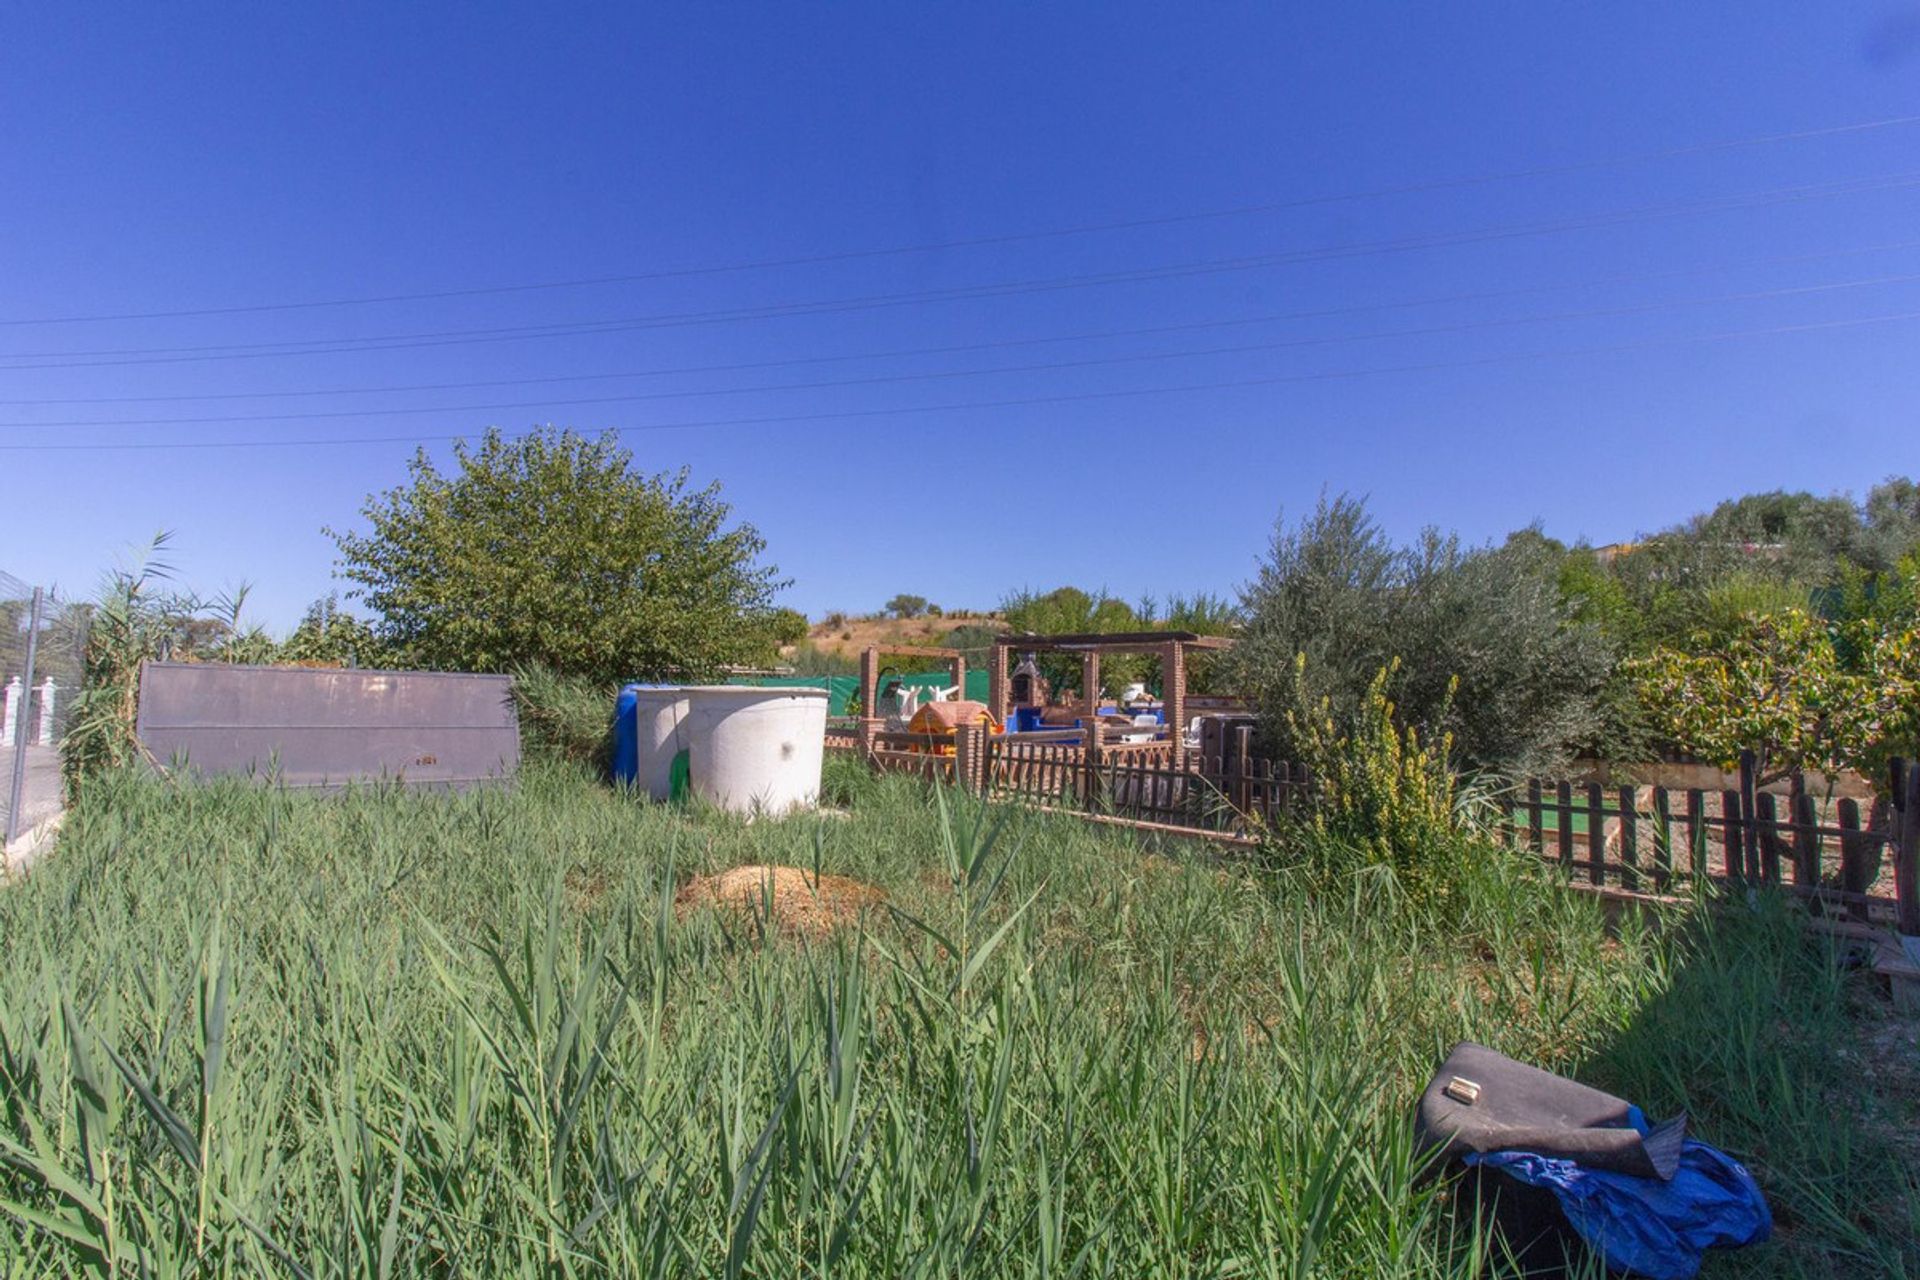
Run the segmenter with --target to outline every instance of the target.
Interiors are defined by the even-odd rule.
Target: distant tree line
[[[1195,658],[1190,688],[1241,693],[1260,713],[1266,748],[1287,759],[1328,736],[1326,725],[1387,707],[1397,723],[1447,743],[1458,766],[1511,776],[1549,771],[1575,753],[1638,761],[1676,750],[1722,760],[1751,746],[1771,777],[1854,767],[1873,775],[1891,754],[1920,750],[1920,484],[1894,476],[1856,499],[1784,492],[1743,496],[1634,542],[1610,547],[1568,546],[1531,527],[1484,546],[1432,529],[1403,544],[1389,537],[1358,498],[1329,495],[1298,521],[1280,521],[1255,575],[1233,599],[1202,593],[1131,601],[1070,585],[1008,593],[998,615],[1014,633],[1177,631],[1238,636],[1232,652]],[[160,542],[145,568],[116,576],[92,606],[79,721],[102,759],[122,752],[134,671],[145,657],[480,670],[538,669],[599,686],[641,677],[706,678],[729,666],[787,661],[809,672],[851,671],[854,659],[812,645],[806,617],[773,601],[784,586],[755,527],[737,519],[716,485],[696,487],[685,472],[644,474],[616,438],[549,429],[455,446],[449,468],[417,453],[405,483],[366,499],[360,528],[331,531],[354,612],[335,594],[316,601],[283,641],[244,621],[245,588],[208,600],[171,588]],[[1158,691],[1161,674],[1151,654],[1104,659],[1101,690],[1080,690],[1081,666],[1072,655],[1047,655],[1040,665],[1058,697],[1116,693],[1136,681]],[[979,665],[989,658],[998,629],[966,618],[940,638]],[[900,592],[885,607],[900,621],[940,616],[926,596]]]
[[[1602,548],[1565,545],[1530,527],[1494,545],[1471,547],[1431,529],[1404,546],[1387,537],[1357,498],[1326,497],[1300,522],[1280,524],[1257,574],[1241,596],[1246,631],[1230,662],[1229,681],[1258,705],[1269,748],[1285,756],[1300,749],[1314,716],[1352,716],[1364,705],[1377,675],[1392,667],[1384,691],[1400,722],[1450,734],[1459,763],[1513,777],[1549,770],[1576,753],[1634,762],[1678,750],[1727,763],[1743,747],[1759,750],[1770,777],[1857,767],[1874,777],[1890,754],[1920,749],[1920,487],[1898,476],[1873,488],[1864,500],[1780,492],[1741,497],[1631,544]]]

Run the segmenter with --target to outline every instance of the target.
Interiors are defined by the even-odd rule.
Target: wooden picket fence
[[[1897,923],[1902,933],[1920,935],[1920,766],[1894,760],[1888,780],[1890,801],[1865,812],[1852,798],[1826,804],[1805,791],[1784,796],[1758,787],[1752,753],[1743,758],[1740,786],[1717,791],[1532,779],[1499,824],[1508,844],[1559,864],[1577,880],[1607,890],[1665,893],[1705,880],[1737,887],[1771,885],[1812,900],[1823,914],[1860,921]],[[1285,814],[1313,801],[1314,783],[1304,765],[1256,758],[1244,728],[1223,743],[1224,755],[1183,754],[1172,741],[1114,742],[1081,729],[998,735],[976,728],[950,735],[889,732],[866,722],[828,728],[828,749],[859,754],[875,769],[949,781],[976,793],[1152,831],[1192,835],[1232,845],[1251,846]]]
[[[1920,768],[1898,759],[1890,767],[1888,802],[1863,815],[1858,801],[1844,798],[1829,806],[1803,790],[1784,796],[1758,788],[1752,753],[1742,757],[1739,787],[1716,791],[1533,780],[1526,785],[1524,800],[1509,811],[1503,828],[1510,844],[1554,861],[1590,885],[1659,892],[1704,879],[1736,886],[1772,885],[1817,902],[1822,911],[1862,920],[1897,922],[1902,933],[1920,934]],[[1869,891],[1890,876],[1892,896]]]
[[[1189,834],[1229,844],[1249,845],[1289,807],[1302,803],[1310,788],[1305,767],[1257,759],[1244,749],[1208,759],[1183,754],[1173,740],[1115,741],[1077,729],[1003,735],[967,728],[952,736],[890,732],[872,725],[828,728],[827,749],[860,754],[878,771],[942,778],[980,794],[1145,829]]]
[[[1256,843],[1259,831],[1307,793],[1305,769],[1246,758],[1224,761],[1184,760],[1165,743],[1107,744],[1090,752],[1084,743],[1027,742],[1024,735],[985,738],[982,788],[986,794],[1053,809],[1068,810],[1147,829],[1182,832],[1230,843]]]

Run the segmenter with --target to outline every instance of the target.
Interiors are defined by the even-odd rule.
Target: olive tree
[[[1610,651],[1598,628],[1577,618],[1559,583],[1562,554],[1549,540],[1524,530],[1500,546],[1470,547],[1430,529],[1408,546],[1395,545],[1356,498],[1324,498],[1296,527],[1279,526],[1256,577],[1242,592],[1244,631],[1229,660],[1229,679],[1258,709],[1270,749],[1295,759],[1302,746],[1290,728],[1326,711],[1342,721],[1364,709],[1381,671],[1392,673],[1383,691],[1404,723],[1436,735],[1449,731],[1463,763],[1512,775],[1545,771],[1590,733],[1595,723],[1595,696],[1611,665]]]
[[[774,569],[761,563],[765,542],[750,524],[736,523],[716,484],[694,488],[686,472],[644,475],[611,431],[596,438],[550,428],[511,438],[491,428],[475,446],[456,445],[452,470],[444,472],[422,449],[410,463],[408,483],[369,497],[362,508],[366,531],[326,530],[340,549],[339,572],[377,615],[374,632],[399,661],[444,670],[501,670],[532,663],[603,682],[643,676],[698,675],[765,650],[773,623]]]

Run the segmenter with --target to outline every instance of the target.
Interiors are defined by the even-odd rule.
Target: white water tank
[[[777,815],[818,803],[829,696],[825,690],[728,686],[686,686],[674,691],[685,699],[686,714],[678,738],[688,751],[689,781],[693,792],[718,808],[738,812]]]
[[[643,789],[657,802],[670,799],[673,760],[685,744],[684,726],[688,716],[687,690],[671,686],[644,687],[634,688],[636,739],[636,772],[632,785]]]

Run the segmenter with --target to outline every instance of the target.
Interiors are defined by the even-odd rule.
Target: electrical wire
[[[1489,173],[1211,210],[899,246],[590,277],[447,290],[383,294],[327,299],[164,310],[0,319],[3,327],[204,317],[465,298],[694,277],[1009,244],[1302,209],[1340,203],[1445,190],[1574,173],[1775,144],[1867,132],[1920,124],[1920,115],[1908,115],[1686,146],[1644,153]]]
[[[1568,220],[1367,242],[1277,254],[1203,261],[1127,271],[1006,282],[953,289],[870,295],[761,307],[675,313],[609,320],[259,343],[45,352],[0,353],[0,360],[18,361],[45,357],[47,362],[0,364],[0,372],[354,353],[593,334],[792,317],[1058,291],[1120,283],[1135,283],[1456,246],[1609,227],[1652,219],[1765,207],[1807,200],[1920,187],[1920,170],[1897,174],[1833,183],[1807,184],[1697,202],[1638,207]]]
[[[1470,302],[1494,301],[1545,293],[1668,280],[1716,272],[1803,263],[1833,258],[1920,248],[1920,239],[1700,265],[1652,273],[1632,273],[1487,291],[1467,292],[1396,301],[1129,328],[887,350],[655,368],[641,370],[565,374],[520,378],[289,390],[174,393],[153,395],[0,398],[0,406],[20,407],[301,398],[548,385],[571,382],[622,380],[718,372],[735,372],[858,361],[890,359],[1200,331],[1311,319],[1320,319]],[[1801,291],[1793,288],[1761,294],[1730,295],[1745,298]],[[1850,283],[1813,286],[1807,289],[1848,287]]]
[[[1920,310],[1890,314],[1705,334],[1608,346],[1508,354],[1461,361],[1446,361],[1150,387],[865,410],[844,410],[656,423],[609,428],[617,434],[858,420],[992,409],[1057,405],[1202,391],[1251,388],[1417,372],[1453,371],[1529,360],[1627,353],[1673,344],[1693,344],[1920,320]],[[151,441],[38,444],[0,443],[0,452],[200,451],[204,450],[309,447],[338,447],[401,443],[420,445],[471,440],[473,432],[433,435],[246,439],[218,441]],[[529,432],[502,433],[517,439]]]
[[[1624,307],[1600,308],[1345,335],[1325,335],[1179,351],[1142,353],[964,369],[879,375],[754,386],[642,392],[617,395],[431,406],[418,406],[150,418],[72,419],[0,424],[0,429],[214,425],[241,422],[305,421],[548,408],[564,408],[777,392],[831,389],[1138,364],[1403,338],[1447,335],[1491,329],[1647,314],[1686,307],[1763,300],[1920,281],[1920,272],[1846,281],[1653,302]]]

